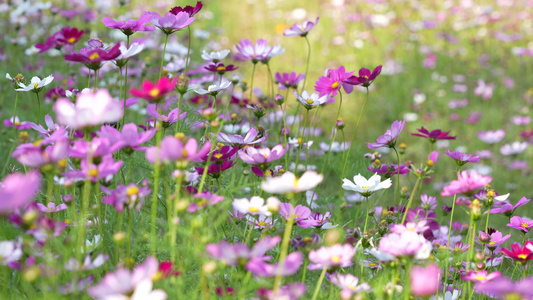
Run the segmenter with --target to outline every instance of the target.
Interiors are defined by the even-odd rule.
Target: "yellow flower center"
[[[362,189],[366,190],[371,186],[362,186]]]
[[[185,158],[187,158],[189,154],[188,154],[187,150],[183,149],[182,152],[182,156]]]
[[[225,66],[219,66],[219,68],[218,66],[216,70],[219,71],[225,71],[226,70]]]
[[[43,139],[35,141],[33,143],[34,146],[39,146],[41,144],[42,140]]]
[[[70,220],[68,219],[67,219],[63,222],[68,225],[70,224]]]
[[[18,121],[15,121],[14,124],[18,126],[18,125],[22,124]]]
[[[428,160],[427,163],[428,166],[431,167],[435,164],[434,163],[432,160]]]
[[[339,84],[339,82],[334,82],[331,86],[332,89],[334,89],[338,88]]]
[[[306,102],[311,105],[315,102],[314,101],[310,99],[307,99]]]
[[[150,90],[149,94],[151,97],[155,97],[154,98],[159,96],[160,94],[160,90],[157,88],[153,88],[155,89]]]
[[[484,281],[486,278],[486,276],[482,275],[477,275],[473,278],[475,278],[475,280],[480,281]]]
[[[266,223],[264,221],[260,221],[256,224],[259,226],[266,226]]]
[[[496,242],[495,241],[491,241],[489,244],[490,246],[491,244],[491,246],[496,244]]]
[[[128,196],[132,197],[130,196],[137,195],[139,192],[139,188],[136,186],[132,186],[127,189],[127,196]]]
[[[259,209],[254,207],[250,207],[249,210],[251,212],[259,212]]]
[[[347,285],[346,287],[353,291],[356,291],[356,287],[353,285]]]
[[[526,259],[528,255],[526,254],[520,254],[516,256],[521,259]]]
[[[524,221],[521,225],[521,227],[525,228],[529,228],[529,224],[525,222]]]
[[[72,37],[68,39],[68,43],[72,43],[76,42],[76,38]]]
[[[34,83],[33,86],[34,84],[34,88],[38,88],[39,83]]]
[[[94,168],[93,168],[89,170],[88,175],[91,177],[96,177],[98,174],[98,170]]]
[[[339,256],[333,256],[332,258],[331,256],[331,261],[334,263],[339,263],[341,261],[341,257]]]
[[[203,206],[207,205],[207,199],[204,198],[202,199],[198,202],[198,206]]]
[[[58,166],[62,168],[66,167],[67,161],[66,159],[62,159],[58,161],[57,164]]]
[[[213,156],[217,159],[219,159],[224,155],[220,153],[216,154]]]
[[[89,58],[91,59],[89,60],[94,60],[101,57],[100,56],[97,52],[94,52]]]

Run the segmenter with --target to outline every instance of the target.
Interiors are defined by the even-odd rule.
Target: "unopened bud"
[[[279,211],[281,202],[280,201],[278,198],[274,197],[269,197],[267,200],[267,206],[269,211],[274,213],[275,212]]]
[[[476,264],[476,269],[480,270],[484,270],[486,266],[484,262],[479,262],[477,263]]]
[[[181,74],[178,79],[177,85],[177,89],[180,94],[184,94],[187,92],[189,84],[189,79],[183,74]]]
[[[205,263],[204,263],[202,267],[202,269],[203,273],[208,274],[212,274],[216,269],[216,263],[213,261],[209,261]]]
[[[279,94],[276,94],[276,96],[274,98],[275,105],[276,104],[281,106],[284,102],[284,100],[285,100],[283,96]]]
[[[123,232],[117,232],[113,235],[113,239],[115,243],[119,244],[123,242],[126,236],[127,235]]]
[[[326,231],[326,233],[324,237],[324,241],[326,245],[333,245],[338,243],[340,239],[341,236],[339,232],[336,228],[334,228]]]
[[[338,118],[336,124],[336,128],[340,130],[342,130],[346,125],[343,120],[342,118]]]

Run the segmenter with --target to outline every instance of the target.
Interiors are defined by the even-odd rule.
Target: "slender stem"
[[[366,92],[366,97],[359,115],[359,117],[356,123],[349,147],[344,160],[343,168],[341,178],[342,179],[344,178],[347,164],[355,138],[361,119],[367,103],[369,97],[369,91],[367,87]],[[340,191],[339,196],[339,201],[341,200],[344,193],[344,191],[341,187]],[[341,186],[342,186],[342,180],[341,182]]]
[[[303,146],[304,142],[303,138],[302,140],[302,144],[300,145],[298,145],[298,152],[296,160],[295,169],[294,171],[296,172],[298,170],[298,166],[300,159],[301,154],[301,150]],[[306,125],[308,120],[309,110],[306,110],[305,118],[304,119],[303,127],[305,130]],[[303,131],[302,136],[305,136],[305,132],[304,133]]]
[[[16,96],[14,109],[13,120],[13,133],[14,141],[16,141],[17,140],[16,135],[15,126],[15,122],[17,110],[17,106],[18,100],[19,92],[16,92]]]
[[[306,66],[306,70],[303,84],[302,89],[303,90],[305,90],[305,87],[308,75],[310,62],[311,52],[311,46],[307,37],[308,36],[303,37],[305,38],[308,48],[308,53]]]
[[[167,221],[171,224],[171,235],[170,240],[171,256],[171,260],[173,263],[177,263],[176,248],[176,244],[177,224],[171,219]],[[179,176],[177,180],[177,183],[175,191],[175,203],[180,200],[181,183],[182,183],[183,176]],[[178,214],[176,205],[173,206],[173,211],[172,218],[177,218],[177,214]]]
[[[400,159],[399,154],[395,147],[392,147],[392,148],[395,152],[397,159],[398,168],[397,179],[397,205],[398,217],[400,213],[400,205],[401,199],[400,194],[401,190],[400,183]]]
[[[412,203],[414,196],[416,193],[418,186],[421,181],[422,177],[418,177],[414,187],[412,191],[407,205],[402,220],[400,224],[402,224],[404,223],[409,209]]]
[[[126,256],[128,257],[132,257],[131,249],[132,235],[133,217],[133,211],[134,210],[130,209],[128,211],[128,219],[127,246],[127,252]]]
[[[160,167],[160,145],[162,136],[162,132],[161,128],[157,125],[157,121],[154,125],[157,131],[156,136],[156,147],[158,147],[158,151],[156,153],[156,157],[154,167],[154,180],[152,196],[151,207],[151,243],[150,247],[151,249],[151,253],[155,255],[156,249],[156,230],[158,198],[159,183]],[[167,37],[168,40],[168,34]],[[158,113],[161,114],[161,112]]]
[[[128,71],[128,64],[129,60],[128,60],[125,65],[124,85],[123,87],[124,93],[123,102],[124,100],[124,105],[123,110],[124,108],[123,114],[122,127],[123,127],[125,123],[126,111],[126,96],[128,91],[127,90]],[[127,36],[127,48],[129,48],[130,41],[130,37],[128,34]],[[121,76],[122,74],[122,68],[121,70]]]
[[[317,297],[320,291],[321,286],[325,276],[327,270],[327,266],[325,266],[322,271],[320,276],[316,287],[313,295],[312,300],[315,300]]]
[[[449,225],[448,234],[448,238],[446,247],[447,247],[446,263],[445,272],[445,279],[444,283],[447,284],[448,271],[449,257],[450,242],[451,236],[452,223],[453,221],[455,206],[456,199],[456,195],[454,195],[452,206],[452,208]],[[443,293],[445,293],[446,289],[443,289]]]
[[[37,98],[38,110],[38,115],[36,124],[39,124],[40,123],[41,107],[41,103],[39,95],[39,93],[35,93]]]
[[[270,98],[273,99],[274,97],[274,90],[273,75],[270,66],[269,62],[266,63],[269,74],[270,92]]]
[[[179,130],[180,120],[180,116],[182,111],[181,108],[184,94],[180,92],[179,94],[178,107],[178,116],[175,127],[175,132],[176,134]]]
[[[313,124],[317,114],[318,110],[318,107],[315,111],[313,118],[309,124],[307,132],[306,147],[306,161],[305,168],[306,172],[308,168],[309,156],[309,150],[310,146],[309,143],[310,137],[311,127]]]
[[[188,69],[189,59],[189,58],[191,46],[191,31],[190,26],[191,28],[190,24],[187,28],[188,28],[188,48],[186,61],[186,65],[184,71],[184,72],[185,77]]]
[[[339,89],[340,102],[337,114],[333,128],[334,132],[333,138],[331,140],[328,148],[328,152],[326,154],[325,160],[321,170],[321,174],[323,174],[328,161],[329,155],[330,154],[333,142],[335,139],[337,131],[335,126],[338,119],[339,118],[342,106],[342,94]]]
[[[163,53],[161,61],[160,71],[159,75],[159,79],[161,79],[163,67],[164,61],[164,57],[166,52],[166,48],[168,40],[169,35],[167,33],[165,39],[165,40]]]
[[[249,100],[250,104],[254,103],[252,101],[253,92],[254,78],[256,66],[256,63],[253,63],[253,67],[251,76],[250,93]],[[251,124],[251,119],[250,122]]]
[[[89,202],[91,187],[91,180],[88,176],[85,180],[83,188],[83,194],[82,199],[80,216],[78,222],[78,233],[76,251],[76,259],[81,262],[82,254],[82,249],[84,245],[86,226],[87,212],[89,206]],[[92,166],[92,159],[91,152],[88,152],[87,161],[87,166]],[[86,136],[89,135],[87,131]]]
[[[366,213],[364,229],[362,234],[366,233],[368,219],[369,211],[369,201],[368,197],[365,197],[366,207]]]
[[[294,220],[294,216],[293,212],[290,212],[289,217],[286,223],[285,230],[281,246],[279,264],[278,272],[275,278],[274,285],[274,297],[276,297],[281,284],[283,268],[284,268],[285,262],[287,255],[290,238],[292,231]]]
[[[90,88],[91,76],[91,70],[89,69],[88,81],[87,88]]]

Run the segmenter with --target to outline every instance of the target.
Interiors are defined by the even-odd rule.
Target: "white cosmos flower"
[[[503,145],[500,149],[500,153],[503,155],[508,156],[515,155],[523,152],[527,149],[528,145],[528,143],[526,142],[522,142],[516,141],[511,144],[507,144]]]
[[[269,210],[267,205],[265,205],[265,201],[262,197],[254,196],[249,200],[245,198],[239,199],[235,199],[233,202],[233,207],[238,211],[245,214],[270,216],[271,214]]]
[[[51,75],[47,77],[46,77],[41,80],[40,78],[36,76],[31,79],[31,83],[28,85],[23,84],[25,83],[20,82],[19,84],[20,88],[15,91],[26,92],[30,91],[37,92],[38,92],[43,88],[51,83],[54,79],[55,78]]]
[[[307,109],[311,109],[316,107],[319,105],[326,103],[328,99],[328,95],[320,97],[319,98],[319,94],[315,93],[309,94],[307,90],[304,90],[300,96],[294,89],[293,93],[297,98],[300,103]]]
[[[118,61],[128,59],[138,54],[143,50],[145,46],[144,44],[136,43],[132,43],[128,49],[125,44],[121,44],[119,48],[121,54],[114,60]]]
[[[231,51],[226,49],[224,50],[213,52],[208,52],[205,50],[204,49],[201,55],[202,59],[206,60],[207,61],[214,61],[216,62],[221,60],[228,56],[228,55],[230,52]]]
[[[268,177],[261,185],[262,190],[274,194],[298,193],[310,190],[314,188],[323,181],[323,175],[318,173],[314,171],[306,171],[299,179],[292,172],[287,172],[282,175],[278,177]]]
[[[20,240],[15,240],[13,241],[0,241],[0,265],[7,265],[12,262],[18,261],[22,256],[23,255],[22,246],[22,241]]]
[[[207,90],[201,87],[193,90],[198,94],[202,95],[209,94],[215,94],[215,95],[221,90],[225,89],[231,85],[231,82],[229,81],[223,81],[222,83],[218,84],[214,84],[209,86]]]
[[[507,200],[510,195],[510,193],[508,193],[506,194],[494,197],[494,200],[500,201],[504,201]]]
[[[343,179],[343,183],[342,187],[343,189],[355,191],[366,197],[370,196],[373,192],[391,187],[392,183],[390,178],[386,180],[382,181],[380,176],[376,173],[371,177],[368,180],[359,174],[353,177],[354,183],[347,179]]]

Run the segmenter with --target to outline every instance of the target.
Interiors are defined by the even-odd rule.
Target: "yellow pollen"
[[[272,172],[269,170],[268,169],[265,173],[265,176],[272,176]]]
[[[369,263],[368,265],[371,267],[373,267],[377,265],[376,263]]]
[[[157,281],[161,280],[163,276],[162,272],[159,271],[155,273],[152,277],[152,281]]]
[[[68,219],[67,219],[63,222],[68,225],[70,224],[70,220]]]
[[[405,228],[409,231],[415,231],[415,228],[413,227],[409,228]]]
[[[487,278],[483,275],[476,275],[474,278],[479,281],[483,281]]]
[[[334,89],[338,88],[339,84],[339,82],[334,82],[331,86],[332,89]]]
[[[366,190],[371,186],[362,186],[363,189]]]
[[[526,254],[520,254],[516,256],[521,259],[526,259],[528,255]]]
[[[92,169],[90,169],[88,173],[89,176],[92,177],[96,177],[98,174],[98,170],[94,168]]]
[[[495,194],[494,190],[488,190],[487,193],[487,197],[494,197],[495,195]]]
[[[256,224],[259,226],[266,226],[266,223],[264,221],[260,221]]]
[[[216,70],[219,71],[225,71],[226,70],[225,66],[219,66],[219,68],[218,66]]]
[[[249,210],[251,212],[259,212],[259,209],[254,207],[250,207]]]
[[[353,291],[356,291],[356,287],[352,285],[347,285],[346,287]]]
[[[286,80],[285,83],[287,86],[289,84],[289,80]]]
[[[35,83],[33,84],[35,88],[38,88],[39,83]]]
[[[207,205],[207,199],[204,198],[202,199],[198,202],[198,206],[203,206]]]
[[[39,146],[41,144],[42,140],[43,139],[35,141],[33,143],[34,146]]]
[[[306,102],[311,105],[315,102],[314,101],[310,99],[307,99]]]
[[[434,162],[432,160],[428,160],[427,163],[428,166],[430,167],[434,165]]]
[[[332,258],[331,256],[331,261],[334,263],[339,263],[341,261],[341,257],[339,256],[333,256]]]
[[[162,118],[164,122],[165,120],[165,123],[168,119],[168,117],[163,117],[164,118]]]
[[[94,52],[89,58],[91,59],[89,60],[94,60],[101,57],[100,56],[97,52]]]
[[[127,189],[127,196],[128,196],[132,197],[130,196],[137,195],[139,192],[139,188],[136,186],[132,186]]]
[[[156,88],[155,88],[151,90],[150,89],[149,95],[152,97],[158,97],[160,94],[160,90]]]
[[[489,245],[491,245],[491,246],[496,244],[496,242],[494,241],[490,242]]]
[[[68,39],[68,43],[72,43],[76,42],[76,38],[72,37]]]
[[[66,167],[67,161],[66,159],[62,159],[58,161],[57,164],[58,166],[62,168]]]
[[[218,159],[219,159],[224,155],[220,153],[216,154],[213,156]]]
[[[183,149],[182,152],[182,156],[185,158],[187,158],[189,154],[188,154],[187,150]]]
[[[18,126],[18,125],[22,124],[18,121],[14,122],[14,124]]]
[[[521,227],[528,228],[529,228],[529,224],[524,222],[524,223],[521,224]]]
[[[268,159],[268,155],[267,154],[263,154],[264,158],[267,159]]]

